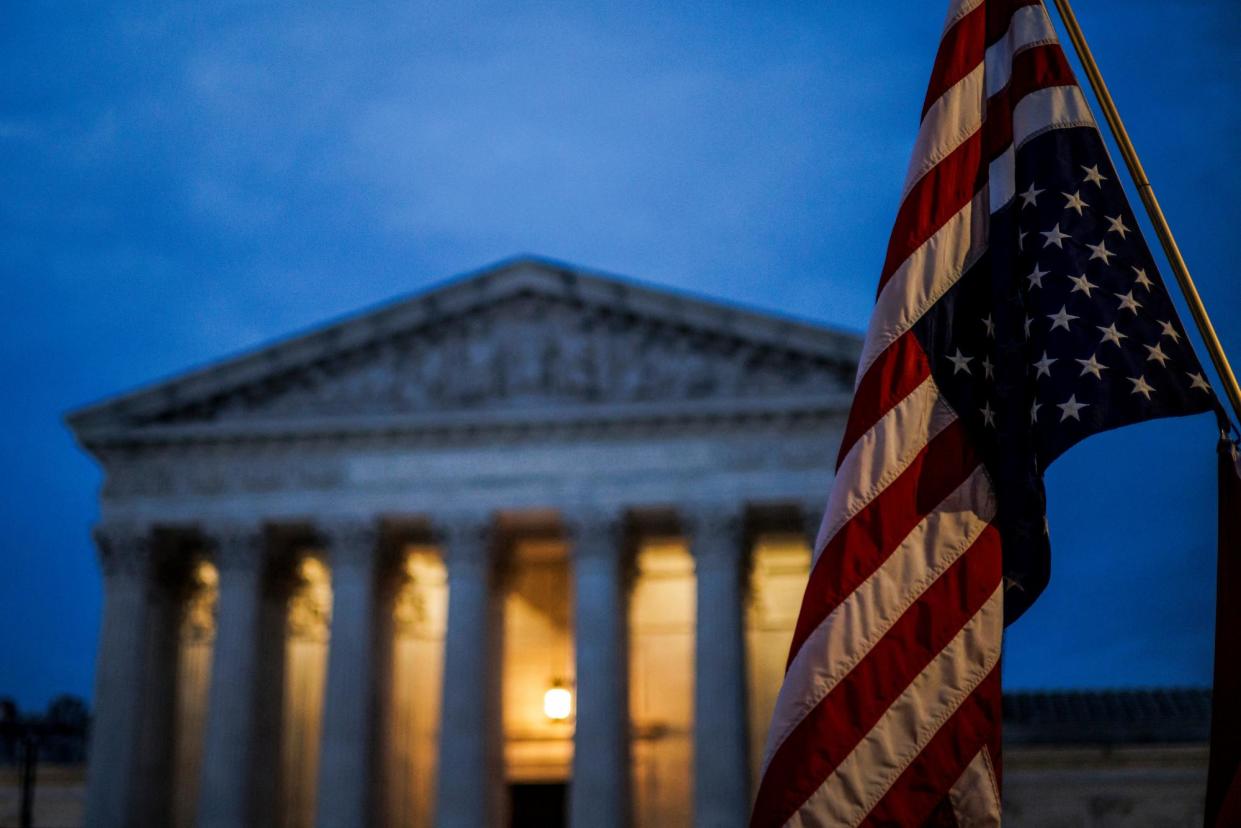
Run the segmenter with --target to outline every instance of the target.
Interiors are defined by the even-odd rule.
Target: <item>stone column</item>
[[[623,525],[618,514],[587,514],[570,516],[571,554],[574,571],[574,594],[576,678],[576,709],[572,781],[570,785],[570,825],[576,828],[622,828],[630,822],[629,720],[625,551],[623,547]]]
[[[499,823],[502,810],[500,802],[503,769],[500,751],[499,685],[500,659],[496,627],[495,564],[489,520],[474,516],[453,520],[444,527],[441,546],[448,572],[448,602],[437,784],[436,823],[442,828],[485,828]]]
[[[374,653],[376,572],[378,528],[374,521],[339,521],[323,527],[332,584],[332,611],[316,805],[318,825],[327,828],[361,828],[372,824],[370,795],[373,748],[375,741],[376,691]]]
[[[207,532],[219,575],[216,630],[203,757],[203,773],[199,803],[199,828],[240,828],[252,824],[251,802],[254,792],[251,783],[258,771],[253,762],[256,737],[257,659],[260,606],[265,545],[263,530],[258,524],[215,527]],[[261,795],[276,796],[275,790]]]
[[[95,534],[104,576],[104,605],[95,676],[95,716],[91,733],[86,800],[86,823],[101,828],[122,828],[136,823],[137,792],[134,782],[137,776],[142,718],[141,690],[143,686],[147,617],[149,613],[152,568],[150,535],[146,528],[110,526],[98,529]]]
[[[729,509],[705,508],[690,516],[691,546],[697,572],[694,749],[695,824],[707,828],[742,828],[748,821],[750,803],[743,606],[745,565],[747,557],[740,513]]]

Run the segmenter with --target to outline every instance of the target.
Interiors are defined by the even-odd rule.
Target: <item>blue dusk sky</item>
[[[40,3],[7,2],[0,32],[0,259],[4,315],[0,330],[0,454],[0,691],[35,709],[60,692],[90,695],[102,584],[88,530],[98,516],[99,467],[73,443],[61,416],[73,408],[524,252],[861,331],[868,316],[946,5],[941,2],[661,2],[143,3]],[[1209,684],[1212,643],[1215,542],[1214,426],[1206,416],[1134,427],[1092,439],[1057,462],[1047,476],[1055,573],[1046,595],[1009,633],[1004,678],[1010,688]],[[1241,284],[1235,264],[1241,177],[1235,155],[1241,127],[1241,5],[1234,1],[1095,0],[1081,4],[1080,17],[1228,350],[1241,357]]]

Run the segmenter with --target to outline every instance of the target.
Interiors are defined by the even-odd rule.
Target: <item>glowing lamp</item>
[[[572,695],[570,690],[563,686],[564,685],[558,680],[544,693],[543,708],[546,717],[553,721],[563,721],[569,718],[572,708]]]

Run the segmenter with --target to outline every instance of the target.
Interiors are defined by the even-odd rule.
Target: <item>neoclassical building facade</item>
[[[484,825],[557,818],[561,807],[572,825],[742,825],[809,560],[808,544],[828,490],[861,342],[848,334],[534,260],[511,261],[419,295],[71,414],[70,427],[105,471],[97,539],[105,586],[87,800],[90,824],[205,826]],[[568,691],[569,713],[548,710],[549,690]]]

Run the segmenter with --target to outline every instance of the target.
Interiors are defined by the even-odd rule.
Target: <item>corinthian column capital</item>
[[[264,526],[260,522],[238,521],[215,521],[205,525],[202,530],[206,544],[210,550],[212,561],[221,572],[240,570],[260,570],[267,546]]]
[[[95,528],[93,535],[97,548],[100,562],[105,578],[119,575],[130,576],[144,576],[149,572],[152,561],[152,534],[149,526],[133,523],[105,523]]]
[[[689,537],[691,551],[697,566],[723,566],[738,567],[747,552],[747,536],[743,510],[735,505],[715,504],[698,504],[685,509],[682,515],[682,523]]]
[[[481,574],[490,570],[494,561],[496,543],[494,521],[490,514],[477,512],[464,512],[447,515],[437,520],[435,527],[435,534],[440,544],[440,550],[451,577],[456,573],[470,572]]]
[[[323,520],[317,527],[326,544],[328,560],[333,567],[362,567],[373,563],[377,556],[377,548],[380,537],[380,527],[377,519],[366,517],[342,517]]]
[[[576,509],[564,514],[562,519],[570,544],[570,555],[579,564],[591,561],[611,561],[620,559],[626,537],[627,524],[624,513],[621,509],[593,506]]]

